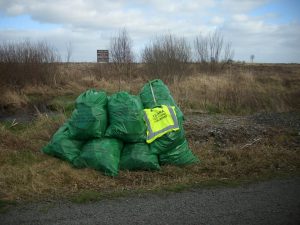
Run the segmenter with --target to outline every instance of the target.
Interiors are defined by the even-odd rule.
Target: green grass
[[[33,104],[37,102],[39,102],[43,99],[41,98],[42,96],[40,94],[36,93],[30,93],[32,94],[27,94],[26,96],[31,104]]]
[[[23,151],[21,152],[14,152],[8,155],[5,160],[7,165],[19,167],[23,167],[24,165],[29,166],[43,161],[47,158],[42,153],[29,151]],[[1,159],[0,161],[1,163]]]
[[[196,188],[203,189],[228,188],[235,188],[243,185],[247,185],[254,184],[260,182],[268,181],[274,179],[287,179],[300,176],[300,172],[299,171],[289,172],[283,171],[279,171],[275,173],[268,173],[255,176],[244,177],[232,179],[233,178],[211,178],[206,180],[200,181],[196,181],[195,183],[183,184],[182,183],[167,185],[169,186],[162,187],[153,191],[158,193],[163,192],[180,192],[187,191],[190,189]]]
[[[11,208],[9,207],[15,206],[17,205],[16,201],[5,200],[1,200],[0,198],[0,213],[4,213],[6,212]]]
[[[71,112],[74,110],[75,106],[75,99],[76,99],[78,95],[74,93],[75,94],[67,94],[55,96],[43,96],[35,94],[28,94],[27,96],[29,100],[28,104],[30,105],[34,105],[38,103],[42,103],[46,105],[49,110],[54,111],[63,112],[65,115],[70,116]]]
[[[98,201],[102,199],[102,195],[98,192],[93,190],[85,190],[71,198],[71,201],[74,203],[85,203],[89,202]]]
[[[58,96],[51,100],[48,104],[49,108],[54,111],[56,111],[63,112],[66,116],[70,116],[75,107],[75,100],[77,96],[73,95],[64,95],[62,96]]]
[[[0,126],[3,126],[3,128],[17,134],[20,133],[24,132],[25,130],[29,128],[32,124],[31,122],[17,122],[14,124],[12,120],[12,122],[8,121],[2,121],[1,123],[0,121]]]
[[[205,108],[209,114],[217,114],[222,112],[222,110],[216,105],[212,104],[208,104],[204,106],[206,107]]]

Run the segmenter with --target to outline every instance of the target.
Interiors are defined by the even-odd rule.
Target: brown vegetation
[[[253,179],[253,177],[259,177],[283,172],[288,173],[293,173],[299,170],[299,149],[287,149],[281,143],[280,132],[269,140],[265,138],[261,143],[247,146],[247,148],[241,148],[240,142],[222,149],[217,149],[213,140],[197,140],[189,139],[190,146],[195,154],[201,159],[201,163],[183,168],[170,166],[164,166],[160,172],[120,172],[119,176],[114,178],[107,177],[98,172],[91,169],[73,169],[70,164],[43,154],[39,151],[48,141],[53,133],[63,122],[67,118],[63,116],[55,118],[50,118],[46,116],[41,116],[32,124],[25,125],[19,124],[12,126],[8,124],[1,125],[0,137],[2,141],[0,147],[0,197],[4,200],[23,200],[49,197],[54,198],[62,196],[71,196],[85,190],[92,190],[106,193],[139,190],[145,190],[170,189],[186,185],[196,185],[207,181],[216,180]],[[186,130],[189,131],[189,125]]]
[[[14,43],[4,42],[0,44],[0,87],[7,86],[16,90],[20,90],[26,85],[55,85],[58,78],[57,77],[59,74],[57,68],[57,63],[60,59],[60,58],[56,51],[50,45],[45,42],[37,42],[35,43],[28,40],[22,42]]]
[[[190,72],[189,67],[189,63],[191,60],[191,48],[183,37],[182,38],[178,38],[170,34],[165,36],[157,37],[150,45],[146,46],[142,54],[143,61],[147,73],[146,75],[151,78],[160,77],[169,80],[175,78],[179,79],[186,75]]]
[[[277,65],[267,64],[255,64],[251,65],[235,64],[227,66],[222,72],[216,74],[197,72],[197,68],[198,64],[188,64],[191,73],[180,79],[176,76],[170,77],[156,77],[161,79],[168,84],[175,98],[184,111],[198,111],[216,113],[220,112],[223,113],[245,114],[263,111],[276,111],[280,112],[284,111],[299,110],[300,102],[300,94],[299,90],[300,84],[300,66],[296,64]],[[22,88],[15,88],[7,83],[1,87],[1,96],[7,96],[0,99],[0,109],[5,110],[11,108],[23,108],[30,104],[37,99],[32,97],[37,95],[40,100],[45,102],[58,96],[71,95],[76,96],[81,92],[89,88],[101,89],[110,93],[122,90],[128,91],[137,94],[144,83],[151,79],[146,74],[147,67],[143,64],[133,64],[130,78],[124,75],[120,77],[112,64],[76,63],[72,64],[57,64],[56,66],[60,76],[56,76],[56,86],[51,82],[48,84],[40,84],[32,83],[24,84]],[[7,82],[3,77],[2,83]]]

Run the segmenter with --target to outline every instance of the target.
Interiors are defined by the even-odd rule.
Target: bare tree
[[[72,55],[73,53],[73,48],[72,41],[71,43],[70,41],[66,43],[66,62],[69,63]]]
[[[118,32],[117,36],[111,38],[110,43],[110,50],[111,60],[115,68],[119,74],[119,80],[121,80],[121,76],[124,75],[131,80],[131,75],[132,65],[134,58],[133,52],[132,49],[132,41],[128,34],[127,30],[124,28]]]
[[[224,42],[224,38],[222,34],[219,30],[215,30],[214,32],[210,33],[206,36],[201,35],[195,38],[194,42],[194,46],[196,51],[198,62],[200,62],[202,67],[207,64],[211,65],[210,66],[210,72],[214,72],[217,68],[220,64],[222,69],[224,65],[225,64],[233,60],[234,52],[232,49],[232,45],[229,41],[229,43]],[[225,47],[224,49],[224,45],[225,43]]]
[[[224,50],[224,55],[223,60],[226,64],[227,63],[233,60],[234,54],[234,50],[232,49],[232,45],[230,41],[229,43],[227,43]]]
[[[29,40],[24,41],[14,42],[4,42],[0,43],[0,87],[3,83],[3,85],[15,88],[19,90],[26,85],[56,85],[57,79],[59,72],[58,64],[55,62],[60,62],[60,57],[57,51],[46,42],[44,41],[32,42]]]
[[[255,56],[253,53],[251,56],[250,54],[250,59],[251,63],[253,63]]]
[[[211,62],[215,62],[218,63],[219,61],[220,56],[223,46],[223,37],[221,33],[217,30],[210,34],[209,33],[208,40],[209,50]]]
[[[143,62],[144,62],[148,71],[149,75],[159,77],[165,77],[168,79],[172,77],[176,77],[180,78],[187,72],[188,68],[188,64],[191,58],[191,50],[189,46],[184,38],[178,38],[170,34],[158,37],[150,44],[143,49],[142,56]]]
[[[209,61],[208,44],[208,40],[205,38],[201,36],[197,37],[196,37],[194,44],[200,61],[202,63],[207,63]]]

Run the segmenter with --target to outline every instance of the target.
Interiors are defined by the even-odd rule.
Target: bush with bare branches
[[[145,47],[142,53],[142,59],[145,64],[146,69],[148,76],[168,79],[176,77],[180,79],[182,76],[187,74],[189,68],[189,64],[191,57],[191,51],[190,47],[186,41],[184,37],[178,38],[171,34],[162,36],[156,38],[152,43]]]
[[[2,42],[0,45],[0,86],[8,86],[12,88],[19,89],[23,87],[28,84],[33,85],[51,85],[56,84],[57,80],[58,72],[58,67],[57,62],[61,61],[58,52],[46,42],[42,41],[36,42],[27,41],[13,42]]]
[[[119,31],[119,32],[116,36],[111,38],[110,43],[110,52],[111,60],[113,64],[115,70],[118,74],[120,80],[122,76],[126,76],[130,81],[131,77],[132,63],[133,63],[134,57],[132,49],[132,41],[126,29],[124,28]]]
[[[216,72],[216,70],[224,68],[225,65],[231,63],[233,58],[234,53],[231,42],[224,42],[224,38],[222,33],[218,29],[213,32],[208,34],[208,36],[203,36],[201,35],[195,38],[194,43],[197,61],[200,63],[200,67],[203,71],[203,69],[208,69],[212,72]]]

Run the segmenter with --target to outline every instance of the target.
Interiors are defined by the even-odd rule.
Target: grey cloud
[[[229,21],[223,28],[223,32],[228,39],[232,41],[236,53],[236,57],[243,60],[249,60],[249,56],[252,54],[256,54],[256,60],[263,62],[300,62],[300,52],[296,47],[300,41],[300,23],[291,23],[287,24],[275,25],[267,24],[262,21],[258,20],[258,21],[253,20],[246,22],[235,22]]]

